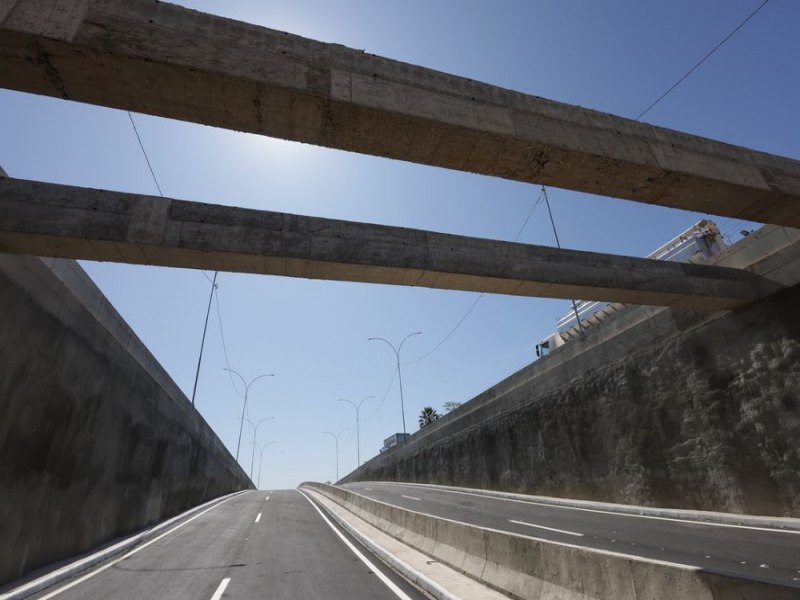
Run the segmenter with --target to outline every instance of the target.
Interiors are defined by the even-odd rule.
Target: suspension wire
[[[207,330],[212,298],[215,296],[215,291],[217,287],[216,280],[218,275],[218,271],[214,271],[212,280],[204,270],[200,269],[201,274],[211,283],[211,288],[208,305],[202,337],[191,400],[192,407],[195,405],[195,399],[204,347]],[[146,150],[143,143],[137,127],[130,111],[126,111],[130,122],[152,178],[160,196],[163,198],[164,194],[158,181]],[[219,315],[218,301],[217,301],[217,307]]]
[[[228,369],[227,372],[233,387],[235,391],[240,397],[244,397],[244,394],[239,392],[238,388],[232,374],[226,345],[224,335],[224,330],[222,322],[219,301],[219,294],[218,292],[214,295],[216,306],[216,311],[218,319],[220,335],[222,344],[225,361]]]
[[[394,382],[397,377],[397,368],[395,367],[392,379],[390,381],[377,407],[373,413],[368,417],[360,420],[363,422],[368,421],[376,416],[383,406],[384,403],[387,398],[389,393],[393,386]]]
[[[713,48],[705,55],[690,69],[634,119],[638,121],[675,89],[709,58],[721,47],[728,41],[751,19],[767,4],[769,0],[765,0],[752,12],[735,28],[726,36]]]
[[[411,361],[403,363],[403,366],[417,363],[428,357],[436,351],[449,340],[452,335],[456,332],[477,306],[484,296],[484,292],[481,292],[464,314],[450,331],[433,347],[426,353]],[[522,225],[515,236],[513,241],[517,242],[526,228],[529,221],[534,212],[544,198],[541,192],[538,198],[529,211]]]
[[[147,153],[145,149],[131,112],[130,111],[126,111],[142,152],[149,170],[160,196],[164,198],[164,195],[157,179]]]
[[[553,230],[556,243],[558,248],[561,249],[561,247],[554,220],[545,186],[542,186],[542,193],[544,196]],[[579,329],[581,339],[585,338],[585,331],[580,319],[575,299],[571,299],[572,306]]]

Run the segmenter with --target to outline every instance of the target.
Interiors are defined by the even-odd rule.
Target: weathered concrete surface
[[[588,333],[586,341],[574,340],[543,360],[536,361],[413,436],[408,444],[375,457],[344,481],[377,479],[449,484],[554,496],[665,507],[784,516],[800,515],[800,331],[800,284],[734,313],[706,317],[689,310],[637,307],[620,313]],[[718,261],[781,277],[787,285],[800,282],[800,231],[766,227],[720,255]]]
[[[749,220],[800,227],[800,166],[799,162],[528,95],[353,50],[149,0],[61,0],[0,0],[0,86],[304,142],[335,148]]]
[[[610,300],[634,304],[683,306],[706,310],[730,309],[764,297],[782,286],[749,271],[550,248],[400,228],[221,206],[20,180],[0,177],[0,252],[280,275],[285,276],[430,287],[517,295]]]
[[[215,497],[252,486],[230,453],[75,261],[0,255],[0,496],[0,584],[17,578],[32,569],[85,551],[115,537],[129,533]]]

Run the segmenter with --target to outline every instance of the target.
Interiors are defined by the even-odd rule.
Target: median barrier
[[[705,600],[779,600],[800,599],[800,586],[781,585],[682,565],[592,549],[479,527],[429,515],[377,501],[343,488],[317,483],[305,483],[300,486],[317,491],[377,528],[439,561],[499,591],[521,600],[552,598],[567,600],[587,599],[630,600],[672,600],[678,598]]]

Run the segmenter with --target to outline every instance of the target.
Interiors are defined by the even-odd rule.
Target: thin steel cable
[[[705,55],[690,69],[661,95],[636,117],[635,120],[639,120],[659,103],[685,80],[721,47],[729,40],[767,4],[769,0],[765,0],[752,12],[734,29],[726,36],[711,50]]]
[[[148,155],[131,113],[130,111],[126,111],[142,153],[144,157],[152,178],[160,196],[165,197],[156,176]],[[213,284],[212,278],[203,270],[201,268],[200,271],[209,282]],[[215,272],[215,277],[217,273]]]
[[[386,389],[381,400],[373,413],[369,417],[361,419],[361,422],[369,421],[373,418],[379,413],[385,402],[397,376],[397,369],[396,366],[392,378],[389,383]]]
[[[221,317],[221,312],[219,302],[219,290],[214,295],[216,307],[216,312],[218,317],[219,327],[225,361],[228,369],[227,372],[233,387],[237,395],[243,398],[244,394],[239,392],[238,388],[232,375],[224,334],[224,330]]]
[[[481,292],[464,314],[450,331],[430,350],[414,360],[403,363],[403,366],[417,363],[428,357],[436,351],[449,340],[452,335],[456,332],[477,306],[484,296],[484,292]],[[518,241],[525,229],[532,215],[543,199],[544,195],[541,191],[538,199],[532,206],[519,230],[514,238],[514,242]]]
[[[157,179],[147,153],[145,149],[139,133],[134,121],[134,120],[130,111],[126,111],[142,152],[149,170],[160,196],[164,197],[163,193]]]

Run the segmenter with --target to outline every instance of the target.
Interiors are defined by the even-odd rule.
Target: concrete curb
[[[452,594],[438,584],[392,554],[354,528],[337,514],[320,502],[314,503],[331,518],[344,530],[356,540],[402,576],[415,584],[437,600],[462,600],[461,598]],[[312,489],[301,489],[303,484],[301,484],[300,491],[308,496],[310,491],[312,497],[316,492]]]
[[[634,515],[643,515],[684,520],[686,519],[704,522],[800,531],[800,518],[763,516],[680,509],[667,509],[642,506],[607,503],[595,501],[559,498],[463,487],[407,482],[376,481],[375,483],[393,485],[408,485],[455,491],[544,504]],[[363,481],[359,484],[368,484],[371,482]]]
[[[168,519],[150,528],[85,557],[43,575],[7,592],[0,594],[0,600],[21,600],[72,577],[129,549],[145,541],[166,528],[185,518],[214,504],[219,503],[250,490],[241,490],[209,501]]]
[[[653,560],[632,555],[599,550],[481,527],[462,522],[436,517],[374,500],[343,488],[306,482],[303,487],[315,490],[382,531],[488,586],[519,600],[531,600],[542,597],[557,597],[563,600],[592,598],[614,600],[671,600],[675,598],[691,598],[701,600],[795,600],[800,597],[800,586],[774,583],[701,569],[694,566]]]

